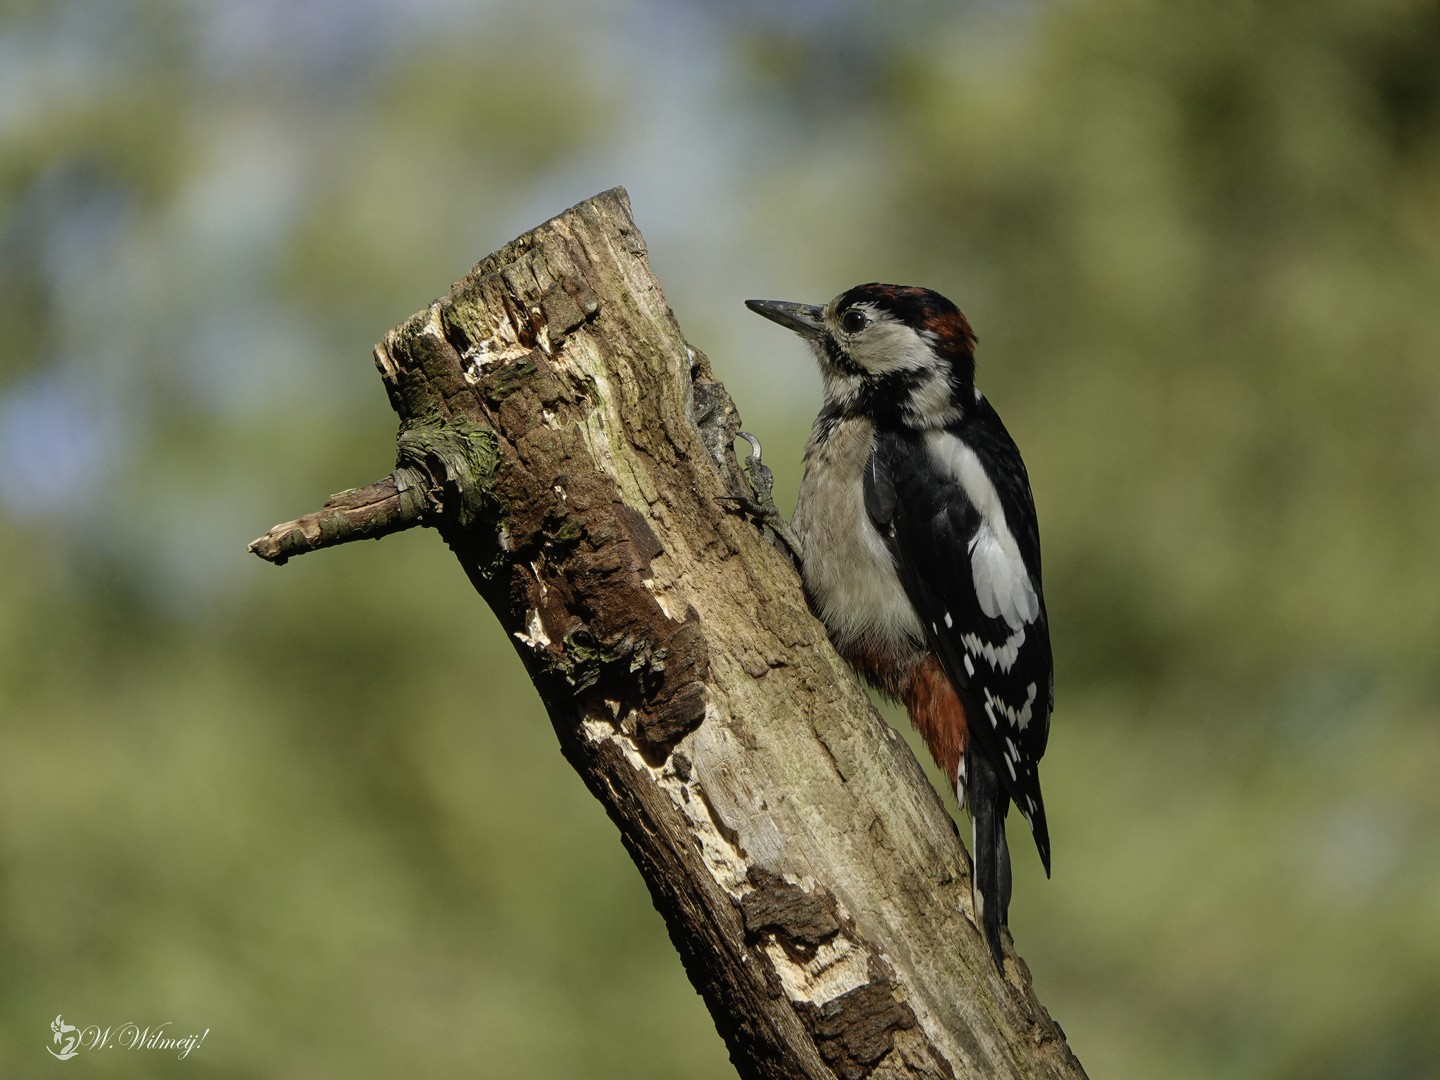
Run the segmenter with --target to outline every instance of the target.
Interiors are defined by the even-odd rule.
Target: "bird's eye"
[[[841,325],[845,332],[851,334],[859,333],[868,323],[868,319],[863,312],[853,308],[846,311],[841,318]]]

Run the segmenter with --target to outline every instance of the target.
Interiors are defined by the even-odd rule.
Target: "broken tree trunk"
[[[952,1077],[1084,1077],[1059,1030],[1032,993],[1028,970],[1011,951],[1001,978],[971,917],[968,859],[953,824],[905,742],[882,721],[808,609],[791,562],[716,497],[748,493],[733,450],[739,417],[705,357],[686,343],[650,270],[622,188],[575,207],[485,259],[444,298],[388,334],[374,356],[401,425],[396,473],[376,484],[332,497],[321,511],[271,530],[251,548],[274,563],[317,548],[422,524],[437,528],[511,637],[548,710],[564,754],[615,822],[742,1076],[771,1078]]]

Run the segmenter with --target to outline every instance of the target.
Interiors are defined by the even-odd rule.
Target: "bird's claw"
[[[773,508],[773,473],[767,465],[763,464],[761,444],[757,438],[749,433],[741,431],[737,434],[752,446],[752,454],[748,457],[745,466],[752,485],[762,505]]]
[[[802,559],[801,547],[798,539],[773,501],[773,474],[769,467],[763,464],[761,446],[757,437],[742,431],[737,434],[751,444],[752,452],[744,465],[755,497],[736,495],[718,496],[716,501],[733,504],[733,508],[749,517],[783,543],[797,562]]]

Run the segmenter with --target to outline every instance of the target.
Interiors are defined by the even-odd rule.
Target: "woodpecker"
[[[1042,586],[1038,527],[1028,476],[1017,447],[991,404],[974,385],[976,339],[964,315],[951,301],[928,289],[871,282],[851,289],[822,307],[782,301],[747,301],[748,308],[798,333],[812,346],[821,370],[825,398],[805,450],[805,469],[792,522],[807,596],[839,653],[874,687],[901,702],[973,820],[973,908],[998,969],[1004,970],[999,928],[1007,922],[1012,879],[1004,823],[1012,801],[1029,825],[1048,878],[1050,871],[1049,839],[1037,768],[1046,746],[1053,703],[1053,663]]]

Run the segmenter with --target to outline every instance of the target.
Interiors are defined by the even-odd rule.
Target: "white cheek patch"
[[[871,315],[873,321],[862,331],[849,338],[847,351],[853,361],[874,375],[886,375],[901,371],[917,371],[933,367],[935,363],[931,341],[911,327],[868,305],[856,306]]]
[[[916,426],[936,428],[945,426],[961,418],[961,410],[953,403],[951,382],[944,372],[938,370],[926,376],[911,392],[904,409],[906,415]]]
[[[945,431],[928,431],[926,440],[933,458],[940,467],[959,483],[981,516],[981,526],[969,544],[972,576],[981,610],[988,617],[1002,619],[1016,632],[1039,616],[1039,599],[1025,567],[1016,542],[1008,527],[998,493],[973,449],[952,433]]]

